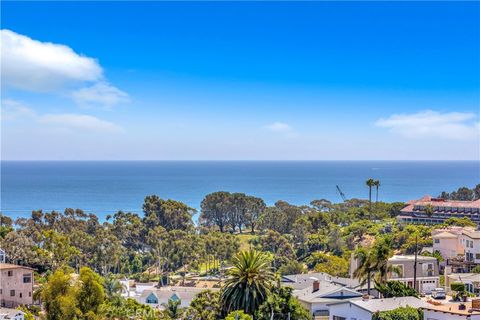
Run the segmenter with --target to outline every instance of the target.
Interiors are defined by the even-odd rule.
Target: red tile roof
[[[408,201],[408,205],[401,210],[403,212],[412,212],[415,206],[425,206],[429,204],[434,207],[438,206],[445,207],[468,208],[480,208],[480,199],[475,201],[467,201],[451,200],[447,200],[436,198],[426,195],[420,199]]]

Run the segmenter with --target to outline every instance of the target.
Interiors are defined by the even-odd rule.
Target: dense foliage
[[[404,308],[399,308],[389,311],[377,312],[372,315],[372,320],[423,320],[423,310],[410,307],[402,307]]]
[[[370,196],[368,200],[354,199],[335,204],[324,199],[314,200],[308,205],[298,206],[279,200],[272,206],[267,206],[262,199],[241,193],[217,192],[208,195],[203,199],[197,226],[193,221],[195,210],[181,202],[152,195],[145,198],[142,215],[120,211],[102,221],[94,214],[77,209],[66,209],[63,213],[35,211],[29,216],[14,220],[0,213],[0,247],[5,250],[8,262],[34,267],[38,272],[37,279],[42,286],[36,295],[41,297],[50,320],[73,317],[88,319],[97,313],[107,318],[123,319],[126,314],[148,314],[145,318],[157,316],[155,312],[131,300],[120,298],[118,279],[126,276],[141,281],[157,281],[161,285],[184,283],[187,273],[219,275],[227,275],[229,279],[221,293],[206,292],[198,296],[187,311],[170,304],[162,317],[176,317],[180,314],[202,320],[216,319],[238,309],[265,318],[267,308],[302,319],[303,311],[289,293],[276,288],[274,274],[292,274],[313,271],[344,277],[349,276],[349,259],[355,255],[360,265],[354,275],[370,288],[374,285],[386,296],[411,295],[396,284],[386,283],[387,274],[395,271],[386,264],[393,253],[412,254],[415,250],[415,238],[418,237],[418,251],[433,244],[430,236],[433,226],[401,224],[395,218],[405,204],[379,202],[376,195],[381,183],[374,180],[366,184]],[[477,199],[478,186],[468,192],[462,188],[450,194],[444,193],[441,197],[456,199]],[[473,225],[469,219],[451,218],[444,225]],[[252,281],[259,281],[255,296],[244,293],[245,284],[251,285]],[[232,267],[231,271],[226,274],[226,267]]]

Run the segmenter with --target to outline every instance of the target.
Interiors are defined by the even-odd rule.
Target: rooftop
[[[19,269],[24,269],[35,270],[32,268],[28,267],[19,265],[4,263],[0,263],[0,270],[4,270]]]
[[[400,211],[405,212],[410,212],[414,211],[414,206],[423,206],[430,205],[434,207],[461,208],[473,208],[480,209],[480,200],[470,201],[446,200],[439,198],[434,198],[428,195],[427,195],[417,200],[412,200],[407,202],[407,206]]]
[[[390,258],[389,259],[390,262],[412,261],[416,260],[415,259],[415,255],[395,255]],[[417,255],[417,261],[429,261],[436,262],[437,259],[434,257],[425,256]]]
[[[428,303],[426,307],[421,307],[424,309],[436,311],[455,315],[467,315],[476,314],[476,315],[480,314],[480,310],[472,309],[472,302],[465,302],[466,308],[465,310],[460,310],[459,307],[460,303],[449,303],[437,305],[429,304]]]
[[[372,313],[379,311],[388,311],[396,309],[401,307],[405,307],[409,306],[415,308],[419,308],[426,307],[429,305],[424,301],[415,297],[397,297],[393,298],[375,299],[370,299],[354,300],[343,302],[337,304],[346,303],[350,303],[359,307]]]

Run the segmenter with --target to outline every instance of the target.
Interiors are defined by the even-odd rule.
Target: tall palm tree
[[[376,202],[375,200],[376,204],[378,202],[378,198],[379,192],[380,182],[379,180],[375,180],[374,183],[375,188],[376,186]]]
[[[371,287],[371,281],[376,272],[376,264],[370,251],[368,251],[364,248],[358,248],[355,253],[354,257],[358,260],[358,265],[357,269],[353,273],[354,277],[359,279],[361,285],[367,284],[367,294],[370,295]]]
[[[372,205],[372,187],[374,186],[375,182],[372,178],[371,178],[366,181],[366,184],[369,188],[369,203],[370,211],[371,213]]]
[[[275,279],[275,276],[270,266],[270,260],[266,254],[253,250],[239,252],[233,259],[233,267],[227,271],[227,277],[221,296],[221,301],[224,312],[228,313],[234,310],[243,310],[249,314],[253,314],[257,309],[266,299],[272,285]]]

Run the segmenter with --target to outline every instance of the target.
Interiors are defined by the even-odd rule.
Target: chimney
[[[313,283],[313,292],[317,292],[319,290],[320,286],[320,282],[317,280],[316,279]]]

